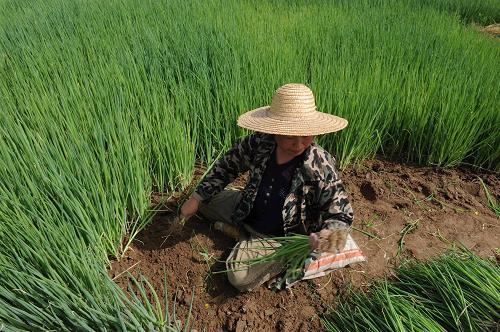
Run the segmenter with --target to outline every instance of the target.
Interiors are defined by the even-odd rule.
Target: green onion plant
[[[351,291],[346,300],[339,300],[335,309],[323,317],[323,322],[327,331],[381,331],[385,330],[400,331],[483,331],[494,329],[500,318],[499,311],[500,295],[499,268],[495,262],[479,258],[471,253],[466,251],[447,254],[438,259],[427,262],[417,262],[409,261],[395,271],[395,276],[393,280],[379,282],[367,292],[357,290]]]

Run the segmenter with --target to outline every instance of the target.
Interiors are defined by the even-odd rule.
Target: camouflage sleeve
[[[251,134],[237,141],[229,151],[215,162],[215,163],[196,188],[193,195],[202,201],[206,201],[221,191],[240,174],[248,170],[255,148],[258,143],[255,134]]]
[[[320,225],[320,228],[336,229],[349,227],[353,221],[353,210],[349,201],[343,184],[336,171],[335,175],[331,181],[325,181],[321,190],[320,201],[320,205],[322,225]]]

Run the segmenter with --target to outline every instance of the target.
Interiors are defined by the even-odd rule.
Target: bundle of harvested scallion
[[[306,259],[311,251],[309,243],[309,236],[297,234],[291,234],[293,235],[268,238],[262,243],[269,243],[269,245],[262,244],[264,246],[251,249],[255,250],[256,249],[268,252],[270,253],[267,254],[241,261],[234,261],[231,263],[243,264],[249,266],[271,262],[279,262],[283,265],[285,272],[281,282],[288,280],[296,280],[301,274]]]

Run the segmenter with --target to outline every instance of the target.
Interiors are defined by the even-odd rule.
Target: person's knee
[[[237,205],[241,199],[242,193],[238,190],[226,190],[214,196],[209,203],[200,203],[199,212],[203,217],[211,222],[221,221],[227,223],[231,224],[231,217]]]
[[[251,282],[248,277],[248,271],[244,270],[240,270],[242,271],[228,271],[227,274],[228,279],[231,285],[233,286],[241,292],[244,292],[251,291],[254,285]]]

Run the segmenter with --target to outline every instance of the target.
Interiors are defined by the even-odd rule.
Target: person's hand
[[[321,252],[330,252],[335,254],[340,252],[345,246],[348,232],[348,228],[342,228],[338,229],[324,229],[319,232],[315,233],[311,233],[309,237],[309,243],[312,250],[318,250]]]
[[[181,206],[180,216],[181,220],[187,220],[190,218],[195,214],[196,214],[199,208],[200,201],[196,198],[192,196]]]

